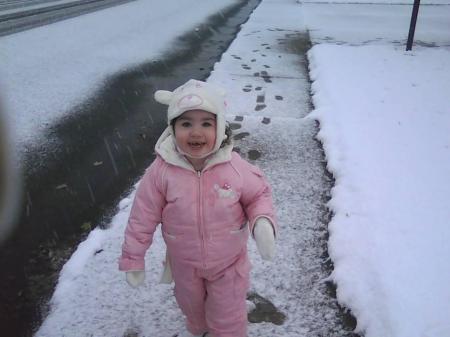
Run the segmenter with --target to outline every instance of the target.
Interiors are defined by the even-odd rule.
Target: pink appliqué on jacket
[[[231,148],[219,150],[219,154],[200,172],[196,172],[183,157],[173,152],[174,147],[166,139],[165,148],[170,148],[169,152],[157,148],[158,156],[143,176],[136,193],[125,234],[119,266],[119,270],[143,270],[145,265],[144,260],[145,253],[151,244],[155,230],[160,223],[163,236],[171,259],[178,259],[199,268],[210,268],[226,262],[238,255],[246,245],[249,235],[258,217],[268,217],[276,229],[275,214],[270,187],[260,169],[244,160],[236,152],[231,152]]]

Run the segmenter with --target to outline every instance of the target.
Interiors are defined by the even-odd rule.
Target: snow
[[[319,6],[308,4],[304,6],[304,15],[315,46],[309,52],[310,72],[313,83],[313,101],[316,109],[309,117],[319,120],[321,130],[318,136],[324,146],[327,158],[327,166],[336,179],[329,205],[334,214],[330,226],[329,253],[335,268],[331,277],[337,284],[338,302],[352,310],[358,321],[357,330],[368,336],[450,336],[450,270],[448,266],[450,230],[448,225],[450,218],[449,196],[450,190],[450,113],[448,95],[450,88],[450,6],[426,6],[420,8],[416,36],[420,45],[441,46],[433,48],[415,46],[412,52],[405,52],[404,43],[407,33],[404,29],[409,9],[402,6],[373,6],[364,23],[360,22],[360,14],[368,9],[362,6],[342,5]]]
[[[322,1],[314,0],[297,0],[298,3],[309,4],[307,3],[316,4],[323,4],[327,5],[338,4],[363,5],[407,5],[411,10],[414,0],[359,0],[355,1],[351,0],[326,0]],[[446,0],[421,0],[420,3],[420,9],[426,6],[431,5],[448,5],[450,1]]]
[[[412,6],[398,5],[390,5],[376,2],[376,4],[370,4],[358,5],[346,3],[336,4],[315,4],[307,3],[303,5],[303,18],[312,38],[316,43],[359,44],[363,43],[380,44],[392,43],[402,47],[407,39],[410,25]],[[429,45],[448,45],[450,33],[449,6],[425,6],[421,4],[419,11],[414,39],[416,44]]]
[[[419,42],[410,53],[404,51],[411,6],[387,4],[383,1],[370,1],[376,4],[298,3],[293,0],[263,0],[215,68],[208,81],[223,85],[232,95],[229,120],[235,122],[235,114],[244,117],[236,133],[249,133],[238,145],[244,157],[252,150],[258,150],[262,157],[256,161],[266,173],[273,187],[280,225],[275,263],[261,262],[252,241],[249,248],[252,261],[252,289],[272,301],[279,310],[289,316],[281,327],[268,323],[250,324],[250,335],[291,336],[344,336],[347,332],[336,326],[336,303],[324,292],[324,282],[328,276],[323,266],[321,241],[325,232],[326,221],[323,206],[329,187],[322,165],[323,156],[314,139],[316,134],[315,121],[321,122],[317,137],[323,144],[328,168],[335,178],[328,207],[334,213],[329,226],[328,250],[335,269],[328,278],[336,283],[338,301],[355,315],[358,322],[357,331],[368,337],[450,337],[450,269],[447,264],[450,253],[450,203],[450,111],[448,101],[450,86],[450,12],[449,1],[434,0],[439,6],[420,6],[416,37]],[[3,67],[1,77],[8,90],[8,101],[22,140],[29,141],[39,135],[25,136],[28,125],[50,123],[61,116],[55,110],[66,112],[100,86],[110,73],[162,55],[179,34],[193,27],[208,15],[224,6],[223,2],[207,1],[195,13],[187,11],[192,1],[185,0],[180,19],[170,8],[175,2],[158,2],[159,15],[171,15],[172,26],[153,41],[152,26],[138,13],[157,5],[141,1],[1,38],[2,60],[6,56],[8,67]],[[124,228],[135,191],[118,204],[118,211],[107,230],[95,229],[79,247],[64,267],[51,302],[51,312],[35,336],[122,336],[127,332],[140,332],[141,336],[169,335],[183,324],[169,285],[157,285],[165,247],[159,232],[146,258],[146,284],[137,290],[129,288],[117,268]],[[303,38],[307,29],[314,45],[308,54],[314,109],[309,115],[308,76],[302,69],[304,61],[288,43]],[[92,30],[105,32],[106,39],[94,40]],[[264,96],[266,108],[257,109],[259,96]],[[266,81],[261,71],[267,71],[272,82]],[[118,22],[129,28],[113,28]],[[64,41],[69,33],[72,40],[70,44]]]
[[[448,266],[450,231],[448,227],[450,216],[449,198],[450,146],[450,113],[447,93],[450,88],[450,50],[417,48],[412,52],[390,46],[339,47],[328,45],[317,45],[310,52],[315,110],[312,116],[321,122],[321,131],[319,135],[327,153],[328,167],[337,180],[329,205],[335,214],[330,224],[329,252],[336,268],[332,277],[338,285],[338,298],[345,306],[350,307],[358,318],[358,328],[366,331],[366,336],[450,336],[450,292],[448,288],[450,273]]]
[[[160,57],[171,48],[173,51],[177,36],[194,28],[207,17],[230,5],[235,4],[237,0],[204,0],[196,1],[190,0],[168,1],[161,2],[156,0],[146,1],[141,0],[128,3],[37,28],[6,36],[0,38],[0,56],[2,60],[0,68],[0,82],[4,103],[19,151],[24,151],[24,147],[42,142],[47,129],[70,112],[77,105],[93,96],[106,82],[111,75],[125,69]]]

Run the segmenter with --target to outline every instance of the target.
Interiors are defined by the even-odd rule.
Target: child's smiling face
[[[216,116],[209,112],[201,110],[190,110],[185,112],[175,120],[174,129],[176,142],[181,151],[185,153],[189,157],[193,159],[198,159],[210,153],[213,149],[215,145],[216,135]],[[205,160],[203,157],[202,162]]]

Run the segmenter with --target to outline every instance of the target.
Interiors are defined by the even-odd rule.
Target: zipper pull
[[[200,179],[201,173],[201,171],[197,171],[197,174]]]

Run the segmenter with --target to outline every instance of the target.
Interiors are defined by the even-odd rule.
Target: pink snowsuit
[[[157,145],[158,156],[146,172],[137,190],[125,234],[122,256],[119,262],[119,269],[123,271],[144,270],[144,255],[150,245],[158,224],[162,223],[162,232],[168,251],[175,287],[176,300],[187,319],[187,329],[195,335],[208,331],[215,337],[245,337],[247,329],[246,294],[248,289],[250,264],[247,255],[247,239],[258,217],[267,217],[275,227],[275,218],[270,188],[261,171],[241,158],[237,153],[231,151],[231,146],[219,150],[207,163],[204,169],[200,172],[195,171],[185,158],[178,154],[167,140],[164,144]]]

